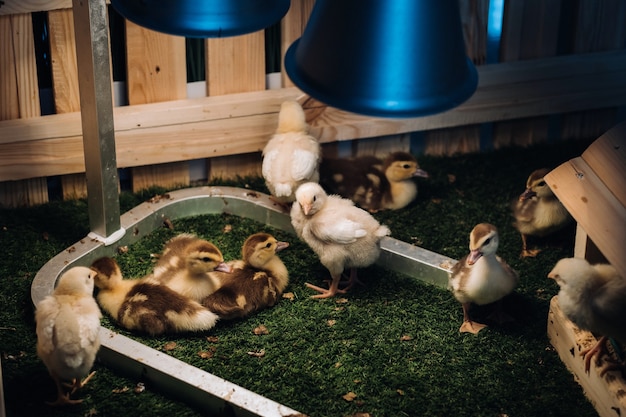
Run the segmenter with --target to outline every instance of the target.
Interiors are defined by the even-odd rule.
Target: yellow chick
[[[242,260],[238,262],[231,273],[218,274],[221,279],[221,285],[218,290],[202,300],[202,305],[223,319],[229,319],[246,316],[254,312],[274,305],[282,295],[289,281],[289,277],[287,269],[277,253],[289,246],[287,242],[277,241],[272,235],[265,233],[257,233],[248,237],[242,247]]]
[[[414,178],[418,177],[425,178],[429,177],[428,173],[420,168],[414,156],[406,152],[393,152],[383,160],[374,156],[365,156],[347,159],[334,159],[324,158],[320,164],[320,184],[330,194],[337,194],[349,199],[361,207],[371,212],[382,210],[395,210],[404,208],[416,198],[418,190]]]
[[[214,271],[230,272],[231,267],[225,263],[222,253],[214,244],[190,234],[181,234],[172,238],[165,244],[163,252],[156,264],[153,273],[155,280],[182,295],[198,302],[219,288],[219,280],[213,275]]]
[[[324,266],[329,270],[332,280],[330,287],[326,289],[307,283],[308,287],[320,293],[312,298],[326,298],[331,297],[338,293],[345,293],[354,283],[358,281],[356,268],[366,267],[374,263],[380,255],[380,240],[391,233],[386,226],[382,225],[366,211],[353,205],[353,201],[334,195],[328,195],[319,184],[311,182],[300,186],[296,192],[296,199],[291,208],[291,222],[299,238],[306,242],[317,255]],[[338,288],[342,273],[346,268],[350,268],[350,277],[347,287],[342,289]]]
[[[37,305],[35,313],[37,341],[37,353],[47,368],[57,387],[57,399],[49,405],[79,404],[82,400],[70,400],[70,394],[83,387],[95,372],[89,374],[100,346],[99,332],[101,312],[93,296],[95,272],[85,267],[72,267],[61,276],[53,293],[45,298]],[[63,384],[71,381],[72,391],[65,392]],[[81,377],[90,374],[82,382]]]
[[[514,226],[521,234],[522,242],[522,248],[521,257],[534,257],[541,251],[538,249],[531,250],[527,248],[527,236],[534,236],[542,237],[561,229],[574,220],[566,209],[558,199],[544,180],[544,176],[548,174],[549,170],[544,168],[533,171],[527,179],[526,189],[512,205],[512,213],[515,219]]]
[[[477,333],[487,325],[473,321],[470,316],[470,310],[471,304],[482,305],[490,304],[500,300],[512,292],[518,283],[518,275],[506,262],[496,255],[499,243],[499,235],[496,227],[487,223],[482,223],[475,226],[470,233],[470,253],[457,262],[450,271],[448,287],[452,292],[455,298],[462,304],[464,316],[463,323],[458,331],[463,332]],[[503,322],[507,317],[498,309],[498,314],[493,317],[498,321]]]
[[[591,359],[602,352],[609,337],[616,339],[620,342],[626,343],[626,279],[618,274],[617,270],[613,266],[606,264],[600,264],[592,265],[584,259],[576,258],[566,258],[558,261],[547,277],[553,279],[559,285],[558,302],[565,316],[581,329],[600,335],[598,342],[590,349],[583,350],[580,354],[584,356],[585,366],[585,371],[589,372]]]
[[[279,113],[277,130],[263,149],[262,174],[273,199],[281,204],[292,203],[295,199],[295,191],[299,185],[306,182],[319,180],[318,166],[321,158],[320,142],[314,137],[308,134],[308,127],[303,109],[297,101],[284,101]]]
[[[91,267],[96,271],[95,284],[98,289],[97,300],[101,307],[119,324],[126,329],[146,333],[153,336],[168,333],[199,331],[208,330],[215,326],[218,318],[215,314],[202,307],[199,303],[172,290],[168,287],[160,284],[150,275],[140,279],[133,279],[125,280],[116,261],[112,258],[105,257],[95,260]]]

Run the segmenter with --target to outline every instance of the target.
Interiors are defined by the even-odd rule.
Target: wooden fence
[[[185,38],[154,32],[122,20],[122,31],[112,29],[111,38],[122,37],[122,58],[113,58],[114,72],[123,72],[125,81],[121,99],[129,104],[114,109],[117,163],[129,175],[133,191],[152,185],[189,185],[199,160],[203,179],[260,174],[261,150],[275,129],[281,101],[297,98],[304,106],[312,131],[323,143],[325,155],[385,154],[396,149],[439,156],[554,140],[597,137],[626,117],[626,0],[504,0],[501,35],[494,38],[488,29],[493,22],[489,0],[459,0],[468,55],[478,67],[480,80],[476,93],[464,104],[443,114],[411,119],[380,119],[339,111],[305,96],[282,71],[280,88],[266,90],[266,38],[264,30],[239,37],[203,40],[205,82],[202,97],[190,98],[188,92]],[[36,205],[48,201],[50,183],[59,183],[64,198],[82,197],[86,193],[75,44],[71,0],[5,0],[0,9],[0,206]],[[42,80],[37,71],[42,52],[36,48],[34,21],[44,16],[53,96],[53,114],[44,114],[40,95]],[[290,10],[280,23],[280,56],[301,34],[315,0],[292,0]]]

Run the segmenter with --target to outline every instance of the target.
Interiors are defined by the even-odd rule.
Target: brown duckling
[[[291,222],[299,238],[306,242],[318,256],[321,262],[330,272],[332,281],[328,289],[323,288],[307,283],[308,287],[320,293],[312,298],[326,298],[331,297],[338,293],[345,293],[357,280],[357,268],[366,267],[374,263],[380,255],[380,240],[391,233],[386,226],[382,225],[368,212],[355,206],[353,202],[336,195],[328,195],[319,184],[310,182],[301,185],[296,192],[296,199],[291,208]],[[346,288],[338,289],[341,276],[345,269],[350,269],[350,279]]]
[[[247,316],[252,313],[264,308],[273,306],[281,296],[289,281],[288,271],[277,253],[289,246],[287,242],[277,241],[272,235],[265,233],[257,233],[248,237],[242,247],[242,260],[233,262],[233,269],[231,273],[215,273],[220,277],[221,285],[219,289],[202,300],[201,304],[224,320]]]
[[[337,194],[354,202],[359,206],[371,212],[382,210],[397,210],[405,207],[417,197],[417,186],[414,178],[418,177],[425,178],[429,177],[428,173],[420,168],[414,156],[406,152],[393,152],[384,159],[373,156],[364,156],[347,159],[330,159],[324,158],[320,164],[320,184],[330,194]]]
[[[500,300],[512,292],[518,281],[518,275],[506,262],[496,255],[499,243],[499,236],[496,227],[487,223],[482,223],[475,226],[470,233],[470,253],[457,262],[453,267],[450,273],[448,287],[452,292],[455,298],[462,303],[464,319],[459,331],[477,333],[487,325],[472,320],[469,313],[472,304],[481,305],[490,304]],[[503,321],[507,318],[501,314],[495,317],[498,321]]]
[[[163,252],[156,264],[153,273],[155,280],[184,296],[188,297],[198,302],[208,295],[217,290],[219,283],[217,278],[213,275],[214,271],[229,272],[232,268],[225,263],[221,251],[212,243],[194,235],[184,233],[174,237],[165,244]]]
[[[174,291],[168,287],[158,283],[152,275],[139,279],[123,279],[121,271],[116,261],[112,258],[104,257],[94,261],[91,268],[98,273],[95,278],[95,284],[98,289],[97,300],[101,307],[119,324],[126,329],[156,335],[167,333],[187,332],[208,330],[215,326],[218,316],[205,308],[197,302]]]
[[[544,176],[548,174],[548,169],[542,168],[532,172],[527,180],[526,189],[512,205],[512,213],[515,218],[514,227],[520,232],[522,240],[522,249],[520,257],[534,257],[541,251],[538,249],[527,249],[527,236],[534,236],[543,237],[563,228],[572,222],[573,218],[558,199],[544,180]]]

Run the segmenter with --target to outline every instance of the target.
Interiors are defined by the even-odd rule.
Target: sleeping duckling
[[[382,210],[397,210],[405,207],[417,197],[417,186],[413,178],[417,177],[428,178],[428,173],[420,168],[414,156],[406,152],[393,152],[383,160],[374,156],[364,156],[347,159],[334,159],[324,158],[320,164],[320,184],[330,194],[338,194],[355,202],[358,206],[371,212]]]
[[[111,258],[104,257],[94,261],[90,268],[97,272],[95,279],[95,284],[98,289],[97,300],[100,305],[115,321],[128,330],[143,332],[153,336],[168,333],[208,330],[215,326],[218,319],[216,315],[203,307],[197,302],[174,291],[168,287],[160,284],[150,275],[140,279],[123,279],[120,269],[116,261]]]
[[[623,321],[626,316],[626,279],[618,274],[617,270],[609,264],[602,264],[590,265],[587,260],[578,258],[566,258],[558,261],[548,276],[559,285],[558,302],[565,316],[581,329],[600,335],[600,338],[592,348],[581,351],[585,364],[585,371],[589,372],[591,360],[596,354],[600,354],[606,348],[605,344],[610,337],[616,339],[620,342],[626,343],[626,326]]]
[[[568,225],[573,219],[567,210],[557,198],[544,180],[544,176],[548,174],[549,170],[544,168],[536,170],[530,174],[527,181],[526,189],[512,205],[512,211],[515,218],[514,227],[520,232],[522,240],[522,251],[520,257],[534,257],[541,251],[538,249],[529,250],[527,247],[527,236],[534,236],[542,237],[561,229]]]
[[[499,242],[499,236],[496,227],[487,223],[482,223],[475,226],[470,234],[470,253],[457,262],[450,271],[448,287],[458,301],[462,303],[464,319],[459,331],[477,333],[487,325],[472,321],[469,313],[471,304],[484,305],[499,301],[513,291],[518,281],[518,275],[506,262],[496,255]],[[494,317],[501,322],[507,318],[501,314]]]
[[[85,267],[72,267],[61,276],[52,294],[44,298],[36,307],[35,315],[37,340],[37,354],[45,365],[57,388],[57,399],[48,405],[78,404],[83,401],[70,399],[70,394],[83,387],[94,374],[91,370],[100,346],[99,332],[101,312],[93,296],[95,272]],[[71,380],[71,393],[65,392],[63,385]],[[88,373],[87,377],[81,381]]]
[[[202,300],[202,305],[223,319],[229,319],[246,316],[263,308],[273,306],[281,296],[289,281],[288,270],[276,254],[290,245],[286,242],[277,241],[272,235],[265,233],[257,233],[248,237],[242,247],[242,261],[235,263],[232,273],[217,273],[221,279],[221,285],[218,290]]]
[[[284,101],[281,106],[279,114],[278,125],[275,133],[263,149],[262,175],[273,199],[279,203],[286,204],[295,201],[295,191],[301,183],[312,181],[318,182],[319,178],[318,167],[321,156],[320,145],[318,139],[308,134],[308,127],[303,109],[297,101]]]
[[[291,207],[291,222],[299,238],[306,242],[318,256],[321,262],[330,272],[332,281],[328,289],[321,288],[307,283],[308,287],[320,293],[312,298],[326,298],[331,297],[338,293],[345,293],[354,283],[358,281],[356,268],[366,267],[374,263],[378,259],[380,252],[380,240],[391,233],[386,226],[382,225],[370,214],[361,208],[355,207],[353,201],[334,195],[328,195],[319,184],[310,182],[300,186],[296,192],[296,200]],[[338,288],[341,276],[345,268],[350,268],[350,278],[348,282],[348,286],[342,289]]]
[[[215,245],[192,234],[181,234],[172,238],[165,244],[163,252],[156,264],[153,273],[154,277],[157,281],[182,295],[198,302],[219,288],[218,279],[213,275],[214,271],[230,272],[231,268],[224,261],[222,253]]]

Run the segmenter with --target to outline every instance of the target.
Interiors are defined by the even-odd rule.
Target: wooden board
[[[284,57],[288,49],[294,41],[301,37],[315,2],[315,0],[292,0],[290,7],[286,15],[281,21],[281,57]],[[287,75],[283,66],[281,70],[282,82],[283,87],[293,87],[294,85]]]
[[[3,3],[0,7],[0,15],[8,15],[33,12],[72,8],[72,0],[3,0]],[[110,4],[110,0],[106,0],[106,4]]]
[[[607,372],[604,376],[600,376],[600,370],[595,365],[593,360],[589,374],[584,371],[584,360],[580,355],[580,351],[595,344],[596,338],[590,333],[579,329],[565,317],[558,304],[558,295],[551,299],[547,327],[547,332],[551,343],[557,351],[562,361],[573,374],[575,379],[582,387],[587,397],[594,406],[601,417],[618,417],[626,415],[626,383],[618,372]]]

